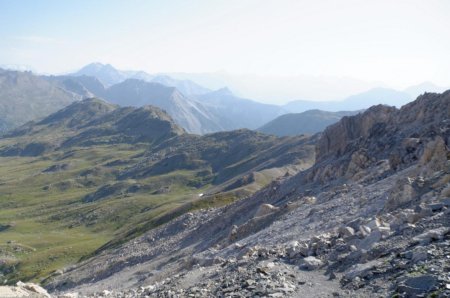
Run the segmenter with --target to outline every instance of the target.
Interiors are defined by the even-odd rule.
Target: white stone
[[[303,259],[302,266],[303,267],[309,270],[313,270],[318,268],[323,265],[323,262],[319,259],[316,258],[312,256],[310,256]]]
[[[265,216],[266,215],[271,214],[279,210],[279,207],[276,207],[270,204],[262,204],[260,206],[255,214],[255,217]]]
[[[339,235],[342,237],[349,237],[353,236],[355,232],[353,228],[346,226],[348,227],[343,227],[339,228]]]

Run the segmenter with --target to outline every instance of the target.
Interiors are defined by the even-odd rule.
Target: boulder
[[[323,265],[323,262],[319,259],[312,256],[308,256],[310,257],[307,257],[302,260],[302,264],[299,266],[303,269],[309,270],[313,270],[317,269]]]
[[[304,201],[308,204],[315,204],[317,201],[316,197],[312,196],[306,196],[305,198],[304,196]]]
[[[294,258],[300,256],[304,257],[308,256],[309,250],[308,244],[304,243],[300,243],[297,241],[292,241],[286,250],[286,252],[289,258]]]
[[[18,287],[6,286],[0,286],[0,297],[9,298],[28,297],[30,296],[29,292],[25,290]]]
[[[423,177],[422,176],[418,176],[415,180],[415,184],[420,188],[424,187],[425,181]]]
[[[354,229],[351,227],[347,226],[345,227],[341,227],[338,232],[341,237],[345,238],[353,236],[355,233]]]
[[[446,234],[450,233],[450,228],[446,227],[441,227],[439,228],[433,229],[423,233],[413,238],[413,242],[416,243],[427,244],[431,242],[433,240],[439,240],[443,239]]]
[[[58,296],[58,298],[76,298],[80,297],[78,293],[76,292],[72,293],[66,293]]]
[[[352,266],[345,274],[345,278],[351,280],[357,277],[362,278],[366,277],[372,274],[372,271],[377,267],[381,266],[383,262],[376,260],[375,260],[362,264],[357,264]]]
[[[440,211],[444,208],[444,204],[442,203],[432,203],[427,205],[428,208],[431,209],[432,212],[436,212]]]
[[[410,297],[422,297],[422,295],[427,293],[434,289],[437,284],[438,280],[435,276],[431,275],[421,275],[423,276],[410,277],[397,286],[397,291],[401,293],[406,293]]]
[[[382,233],[378,230],[374,230],[365,238],[360,241],[357,245],[358,249],[370,250],[369,249],[374,245],[381,240],[382,236]]]
[[[381,227],[377,227],[375,230],[380,232],[383,238],[385,238],[389,236],[391,232],[391,231],[390,227],[380,226]]]
[[[365,237],[371,233],[371,229],[368,227],[364,225],[362,225],[359,227],[359,231],[362,236]]]
[[[327,252],[330,248],[331,247],[330,236],[328,233],[317,236],[313,236],[310,241],[309,247],[312,254],[318,255],[322,255]]]
[[[288,244],[288,246],[286,250],[286,252],[289,257],[290,258],[294,258],[298,253],[299,242],[297,241],[292,241],[292,242]]]
[[[38,297],[44,297],[51,298],[50,294],[43,288],[36,284],[32,283],[24,283],[20,281],[18,282],[17,282],[16,286],[22,289],[24,289],[32,293],[34,293],[38,295]]]
[[[274,213],[280,210],[280,208],[278,207],[276,207],[270,204],[262,204],[258,209],[254,217],[259,217]]]
[[[358,230],[363,221],[363,218],[359,217],[347,223],[347,227],[348,226],[354,229],[355,231]]]
[[[381,226],[381,221],[377,218],[374,219],[366,223],[365,226],[369,227],[372,231],[373,230],[378,227]]]
[[[36,284],[32,283],[24,283],[19,281],[15,286],[0,286],[0,297],[5,298],[17,298],[22,297],[43,298],[51,298],[50,294],[43,288]]]

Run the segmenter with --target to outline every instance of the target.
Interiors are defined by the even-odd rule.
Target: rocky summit
[[[316,142],[316,161],[313,166],[294,175],[284,175],[252,195],[220,207],[206,208],[186,213],[131,240],[107,247],[93,256],[46,279],[45,286],[54,297],[446,297],[450,296],[450,90],[441,94],[427,93],[400,109],[386,106],[375,106],[355,116],[347,116],[325,130]]]

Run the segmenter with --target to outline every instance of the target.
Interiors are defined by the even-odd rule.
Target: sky
[[[151,73],[170,72],[202,73],[223,72],[241,76],[254,75],[270,77],[299,77],[304,76],[346,78],[366,82],[375,82],[396,88],[403,88],[426,81],[450,87],[450,0],[381,0],[373,1],[351,0],[166,0],[162,1],[142,0],[0,0],[0,66],[24,67],[40,73],[62,73],[78,69],[91,62],[109,63],[120,69],[144,70]]]

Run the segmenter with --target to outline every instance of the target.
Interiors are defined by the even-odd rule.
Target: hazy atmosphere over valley
[[[166,0],[78,0],[0,0],[0,297],[122,297],[450,297],[450,57],[450,2],[443,0],[356,1],[256,0]]]

